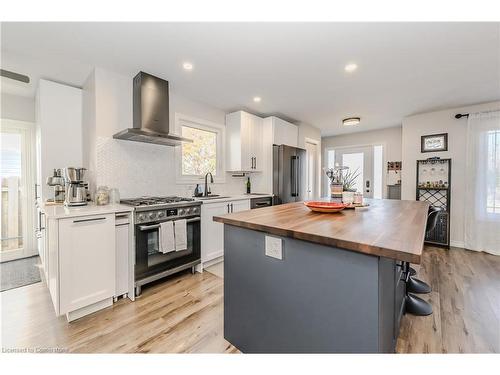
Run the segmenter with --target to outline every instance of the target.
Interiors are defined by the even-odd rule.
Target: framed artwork
[[[421,153],[432,152],[448,151],[448,133],[443,133],[441,134],[437,134],[427,135],[421,136]]]

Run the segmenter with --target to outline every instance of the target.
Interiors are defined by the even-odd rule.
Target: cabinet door
[[[116,256],[115,254],[116,260],[115,262],[116,266],[116,287],[115,296],[119,296],[128,293],[129,259],[129,223],[120,224],[119,226],[117,222],[116,229]]]
[[[254,159],[253,164],[253,171],[261,171],[264,165],[263,146],[263,119],[256,116],[252,116],[251,137],[251,143],[252,155]]]
[[[201,218],[202,222],[201,227],[201,256],[202,262],[206,262],[221,256],[223,255],[223,224],[213,221],[213,216],[228,214],[228,202],[203,204]]]
[[[241,132],[241,171],[249,171],[253,170],[253,157],[252,128],[252,115],[246,113],[242,113]]]
[[[281,119],[274,117],[273,116],[274,142],[275,144],[280,145],[282,144],[294,147],[298,147],[298,127],[295,125]]]
[[[63,219],[59,221],[59,243],[60,301],[60,307],[61,313],[67,313],[114,296],[115,289],[115,222],[114,213],[105,215],[100,215]]]
[[[228,202],[230,203],[231,212],[236,212],[245,211],[250,209],[250,200],[248,199],[245,200]]]

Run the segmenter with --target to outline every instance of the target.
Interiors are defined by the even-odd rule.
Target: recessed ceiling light
[[[346,65],[344,69],[345,69],[345,71],[350,73],[356,71],[358,67],[357,64],[353,63],[350,63]]]
[[[183,66],[184,70],[191,71],[193,68],[193,64],[189,62],[185,62],[184,64],[183,62]]]
[[[257,103],[261,102],[261,97],[256,96],[256,97],[253,98],[253,101]]]
[[[352,118],[347,118],[342,120],[344,126],[351,126],[356,125],[360,123],[360,117],[350,117]]]

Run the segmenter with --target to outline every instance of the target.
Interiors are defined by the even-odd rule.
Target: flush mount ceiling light
[[[360,117],[352,117],[344,119],[343,118],[342,122],[344,126],[351,126],[356,125],[360,123]]]
[[[189,71],[191,71],[193,68],[193,64],[189,62],[185,62],[184,64],[183,62],[183,66],[184,70]]]
[[[256,96],[256,97],[253,98],[253,101],[257,103],[261,102],[261,97]]]
[[[344,68],[345,72],[351,73],[355,71],[356,69],[357,71],[358,65],[354,63],[351,63],[347,64]]]

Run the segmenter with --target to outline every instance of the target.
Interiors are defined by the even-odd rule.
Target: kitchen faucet
[[[210,176],[210,183],[214,183],[214,180],[212,175],[211,172],[207,172],[205,176],[204,195],[205,197],[209,195],[210,193],[210,189],[208,187],[208,182],[207,179],[209,174]]]

